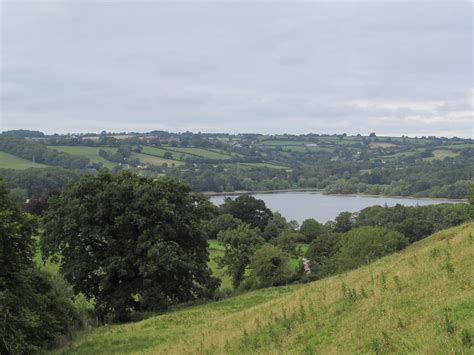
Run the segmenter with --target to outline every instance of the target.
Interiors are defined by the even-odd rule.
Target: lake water
[[[444,203],[460,203],[460,201],[451,201],[432,199],[400,198],[388,197],[360,196],[336,195],[325,195],[315,192],[279,192],[275,193],[256,193],[251,195],[258,199],[264,200],[267,206],[274,212],[279,211],[288,221],[295,220],[300,224],[306,219],[313,218],[322,223],[332,220],[342,211],[356,212],[373,205],[382,205],[394,206],[398,204],[409,206],[424,205]],[[210,197],[211,202],[217,205],[223,203],[225,197],[235,198],[239,195],[215,195]]]

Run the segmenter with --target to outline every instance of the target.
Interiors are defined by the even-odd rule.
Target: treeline
[[[17,129],[19,130],[14,130],[4,131],[0,133],[1,136],[14,136],[18,137],[37,138],[41,138],[45,137],[45,135],[42,131],[29,130]]]
[[[4,179],[9,189],[18,189],[23,191],[26,198],[34,198],[51,191],[58,191],[63,189],[67,184],[69,182],[78,180],[82,176],[88,172],[81,170],[66,169],[57,167],[39,169],[33,168],[22,170],[0,169],[0,177]]]
[[[74,155],[49,149],[43,144],[35,141],[13,136],[2,136],[0,138],[0,150],[28,160],[49,165],[60,166],[69,169],[84,169],[87,167],[92,165],[87,157],[83,156]]]
[[[474,166],[474,158],[469,156],[452,159],[446,159],[442,161],[422,162],[412,166],[408,165],[404,166],[376,164],[369,162],[323,162],[311,167],[305,167],[290,169],[275,169],[269,168],[247,169],[234,166],[225,168],[221,166],[207,165],[200,165],[199,167],[187,166],[187,169],[168,169],[167,173],[189,183],[194,191],[214,191],[218,192],[246,190],[250,191],[263,190],[273,190],[293,188],[311,188],[324,189],[327,193],[342,194],[355,194],[355,193],[392,196],[406,196],[463,199],[467,197],[470,184],[473,180],[472,170],[470,167]]]

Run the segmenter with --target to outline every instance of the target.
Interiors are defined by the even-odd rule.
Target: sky
[[[473,2],[469,1],[223,1],[122,1],[52,0],[46,1],[0,0],[1,46],[0,130],[33,129],[49,133],[124,131],[144,132],[152,130],[273,134],[332,133],[424,136],[423,135],[474,137],[473,30]]]

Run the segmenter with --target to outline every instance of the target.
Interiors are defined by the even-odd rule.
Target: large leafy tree
[[[263,231],[272,215],[271,210],[267,208],[264,201],[248,195],[243,195],[236,198],[237,199],[226,198],[224,203],[221,207],[224,212],[228,213],[255,228],[258,228]]]
[[[265,241],[260,235],[259,230],[251,228],[248,224],[242,224],[233,229],[224,230],[218,233],[218,240],[225,248],[224,256],[217,259],[219,267],[227,266],[227,271],[231,276],[234,289],[238,287],[244,278],[245,271],[250,262],[250,258],[258,247]]]
[[[207,241],[199,220],[202,214],[200,204],[204,199],[194,197],[188,185],[168,177],[153,179],[144,178],[128,172],[113,175],[106,171],[102,171],[97,175],[86,175],[76,183],[69,185],[61,195],[52,199],[46,216],[42,249],[44,257],[53,256],[60,265],[61,271],[77,292],[82,292],[88,299],[94,299],[99,314],[113,313],[117,320],[126,320],[130,310],[155,310],[164,308],[172,304],[189,300],[208,294],[218,286],[218,280],[211,277],[207,264],[208,260]]]

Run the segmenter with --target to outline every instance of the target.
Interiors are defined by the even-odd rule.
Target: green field
[[[0,168],[20,170],[31,168],[43,168],[48,167],[48,165],[37,163],[33,163],[32,161],[21,158],[10,154],[5,152],[0,152]]]
[[[266,146],[298,146],[303,145],[310,142],[301,141],[291,140],[285,140],[272,139],[268,140],[263,140],[259,143]]]
[[[71,154],[76,155],[80,155],[85,156],[89,158],[91,162],[96,163],[101,163],[105,167],[111,169],[118,165],[116,163],[105,159],[99,155],[99,150],[102,149],[111,152],[115,152],[117,148],[107,147],[96,147],[74,146],[48,146],[49,149],[52,149],[65,152]]]
[[[264,167],[276,169],[287,169],[287,167],[282,165],[279,165],[271,163],[240,163],[240,166],[248,167],[253,168],[257,168]]]
[[[450,150],[444,149],[438,149],[432,151],[433,155],[433,157],[426,158],[422,159],[426,161],[438,160],[442,160],[448,157],[453,158],[459,155],[459,152],[455,152]]]
[[[411,246],[399,253],[388,256],[360,269],[304,285],[263,289],[213,303],[182,309],[135,323],[109,326],[83,332],[61,352],[72,354],[151,353],[176,354],[205,353],[210,354],[275,353],[308,354],[322,353],[341,354],[366,353],[384,353],[465,354],[472,353],[472,342],[474,335],[474,283],[472,263],[474,256],[474,222],[442,231]]]
[[[185,164],[181,161],[169,159],[165,159],[157,156],[140,153],[135,153],[134,151],[131,155],[131,158],[140,160],[140,162],[156,166],[160,166],[164,164],[165,163],[169,165],[167,166],[177,166]]]
[[[142,146],[142,152],[148,154],[160,157],[164,157],[164,156],[167,152],[171,154],[172,158],[173,159],[179,161],[179,160],[183,160],[188,157],[192,158],[194,156],[185,154],[178,152],[174,152],[167,149],[155,147],[147,146]]]
[[[232,156],[228,154],[225,154],[217,152],[213,150],[211,150],[200,148],[193,148],[185,147],[187,148],[177,147],[165,147],[166,150],[183,154],[187,154],[208,159],[219,160],[226,160],[232,158]]]

